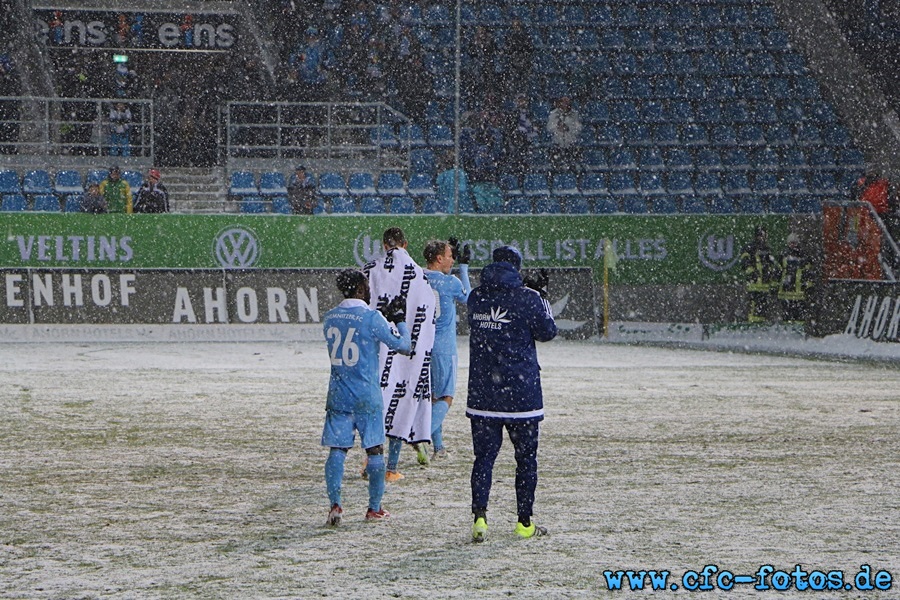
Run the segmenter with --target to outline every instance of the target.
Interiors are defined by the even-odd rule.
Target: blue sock
[[[387,465],[386,469],[389,471],[396,472],[399,462],[401,450],[403,445],[403,441],[397,438],[389,438]]]
[[[440,400],[432,404],[432,442],[435,452],[444,448],[442,437],[442,424],[449,410],[450,406],[446,401]]]
[[[385,488],[385,464],[383,455],[379,454],[375,455],[369,455],[366,470],[368,476],[369,496],[369,508],[377,511],[381,509],[381,502]]]
[[[346,457],[346,450],[336,448],[332,448],[325,463],[325,481],[330,504],[332,505],[341,503],[341,488],[344,470],[344,465]]]

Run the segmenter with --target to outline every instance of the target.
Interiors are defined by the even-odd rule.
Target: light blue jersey
[[[401,322],[398,326],[399,336],[380,312],[370,309],[364,301],[357,299],[346,299],[324,315],[323,328],[331,362],[331,369],[326,410],[356,414],[376,413],[382,416],[383,406],[380,384],[379,343],[383,343],[391,349],[407,353],[410,349],[410,334],[407,325]]]
[[[460,278],[437,271],[426,270],[427,280],[438,296],[438,302],[436,312],[436,328],[432,356],[442,354],[455,356],[457,352],[456,345],[456,334],[457,302],[465,303],[471,290],[471,286],[468,275],[468,265],[462,264],[460,268]]]

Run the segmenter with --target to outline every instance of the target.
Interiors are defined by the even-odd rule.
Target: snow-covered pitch
[[[324,527],[327,507],[322,470],[327,451],[319,445],[329,362],[322,342],[136,343],[119,342],[3,344],[0,355],[0,598],[506,598],[687,597],[685,591],[608,593],[604,570],[670,570],[669,586],[682,583],[681,574],[713,565],[737,574],[755,574],[765,563],[783,571],[843,570],[848,580],[865,564],[900,575],[900,369],[876,364],[557,341],[539,346],[548,416],[542,428],[536,520],[550,530],[550,537],[521,540],[515,537],[514,465],[508,440],[496,465],[487,542],[475,546],[470,541],[469,476],[471,448],[464,410],[468,352],[461,338],[459,394],[444,425],[451,457],[427,468],[417,466],[413,451],[405,449],[400,467],[407,479],[388,485],[384,506],[395,515],[388,523],[365,523],[366,485],[357,475],[363,457],[358,448],[350,453],[344,489],[345,524],[334,530]],[[757,592],[749,585],[736,586],[727,597],[898,597],[900,582],[888,592]],[[698,596],[717,599],[725,593],[713,591]]]

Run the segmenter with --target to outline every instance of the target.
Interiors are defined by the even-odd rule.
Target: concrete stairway
[[[162,169],[162,182],[169,190],[171,211],[180,213],[213,214],[234,211],[236,207],[231,207],[227,201],[227,189],[224,172],[221,168],[201,168],[197,167],[185,168],[177,168],[171,167]]]

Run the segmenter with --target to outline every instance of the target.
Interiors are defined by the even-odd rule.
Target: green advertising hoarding
[[[41,214],[15,213],[0,216],[5,234],[0,249],[0,267],[15,267],[125,269],[310,268],[344,267],[363,264],[381,253],[381,235],[386,227],[398,226],[406,230],[412,256],[418,257],[427,240],[455,236],[474,245],[473,267],[489,263],[492,248],[505,244],[517,245],[524,253],[525,267],[601,267],[605,239],[611,238],[619,261],[613,280],[621,284],[709,284],[732,282],[738,274],[737,265],[741,248],[751,240],[754,227],[765,224],[777,250],[789,231],[787,216],[704,215],[700,216],[645,216],[623,215],[599,216],[349,216],[135,215]]]

